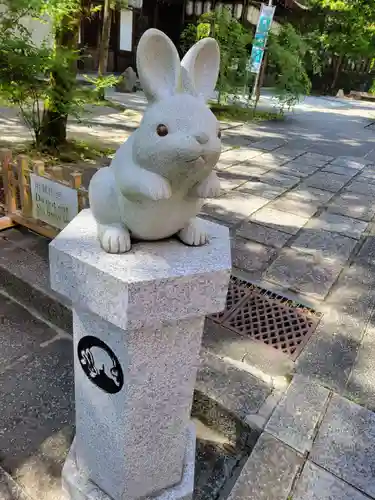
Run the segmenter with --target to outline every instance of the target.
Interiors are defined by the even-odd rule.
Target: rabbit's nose
[[[209,140],[209,136],[205,133],[201,132],[196,134],[195,137],[198,142],[198,143],[202,144],[206,144]]]

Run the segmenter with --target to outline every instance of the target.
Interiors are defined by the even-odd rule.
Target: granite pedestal
[[[76,415],[76,436],[63,471],[63,486],[71,500],[128,500],[150,497],[186,499],[191,496],[193,488],[195,435],[191,425],[190,414],[205,315],[220,311],[224,308],[231,265],[228,228],[204,221],[211,237],[210,243],[202,247],[187,247],[176,239],[136,243],[130,252],[122,255],[107,254],[101,249],[97,238],[96,225],[90,210],[84,210],[68,225],[50,245],[51,287],[72,301],[73,313]]]

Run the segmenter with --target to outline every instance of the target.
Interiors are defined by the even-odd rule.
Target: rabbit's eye
[[[220,128],[217,135],[220,140],[222,134]]]
[[[159,124],[156,130],[158,135],[162,137],[166,136],[168,134],[168,130],[167,126],[163,124]]]

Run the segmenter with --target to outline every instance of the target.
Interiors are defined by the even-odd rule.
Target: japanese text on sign
[[[34,218],[49,224],[54,227],[62,229],[78,214],[78,202],[77,191],[69,187],[34,174],[30,174],[33,215]]]

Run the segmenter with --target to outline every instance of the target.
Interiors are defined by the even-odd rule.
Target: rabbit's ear
[[[181,65],[188,73],[196,93],[206,101],[213,96],[219,72],[220,60],[220,52],[218,44],[214,38],[204,38],[191,47],[182,60]],[[191,93],[189,86],[184,83],[189,81],[183,78],[183,84],[187,92]]]
[[[148,29],[142,36],[139,42],[137,50],[137,68],[140,82],[148,100],[152,102],[173,95],[176,91],[180,78],[180,59],[176,48],[170,39],[162,32],[156,29]]]

